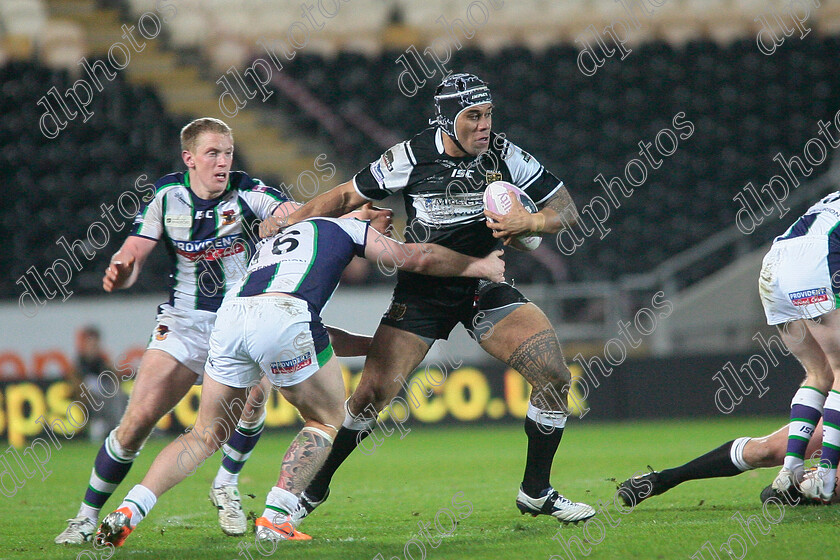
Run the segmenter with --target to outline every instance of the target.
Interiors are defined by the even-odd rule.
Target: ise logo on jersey
[[[829,300],[829,297],[826,288],[820,288],[816,289],[812,289],[789,293],[790,300],[794,306],[801,306],[813,304]]]
[[[304,354],[288,360],[278,361],[272,362],[270,365],[272,374],[277,375],[287,375],[298,371],[312,364],[311,356],[311,352],[308,351]]]

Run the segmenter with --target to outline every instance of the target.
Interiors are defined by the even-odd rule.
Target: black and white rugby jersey
[[[369,200],[381,200],[398,192],[402,192],[409,221],[406,236],[406,242],[433,242],[467,255],[480,257],[486,255],[500,244],[486,225],[483,213],[483,193],[488,184],[498,180],[508,181],[523,189],[539,206],[564,184],[532,156],[500,135],[491,132],[490,148],[481,155],[460,158],[447,155],[444,151],[442,133],[438,128],[430,127],[408,140],[394,146],[354,176],[353,184],[359,194]]]
[[[156,195],[137,213],[131,234],[157,241],[162,239],[166,246],[171,264],[169,304],[178,309],[217,311],[227,290],[243,276],[247,267],[247,261],[253,253],[254,245],[259,240],[258,223],[269,216],[282,203],[289,200],[283,193],[240,171],[231,171],[226,192],[213,200],[204,200],[195,195],[189,185],[189,174],[181,172],[167,175],[155,182]]]

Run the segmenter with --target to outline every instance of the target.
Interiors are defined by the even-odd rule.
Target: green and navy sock
[[[823,413],[823,407],[826,400],[826,395],[814,387],[802,385],[797,391],[792,400],[787,449],[784,461],[784,467],[796,473],[802,471],[804,467],[804,455],[813,432]]]
[[[238,478],[241,471],[260,438],[264,428],[265,412],[263,411],[261,418],[254,422],[246,422],[240,420],[234,433],[222,447],[223,457],[221,465],[214,480],[213,487],[218,488],[238,484]]]
[[[126,450],[117,442],[116,429],[111,431],[98,452],[83,501],[77,515],[82,515],[96,521],[101,509],[119,485],[127,475],[135,459],[140,453]]]
[[[823,493],[830,494],[834,489],[838,464],[840,457],[840,392],[831,390],[825,401],[823,413],[823,442],[819,467],[817,476],[823,479]]]

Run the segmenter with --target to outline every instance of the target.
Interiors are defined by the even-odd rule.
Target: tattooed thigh
[[[565,362],[560,345],[555,332],[551,329],[547,329],[536,334],[527,339],[512,353],[507,361],[508,365],[520,373],[531,384],[534,390],[530,401],[536,405],[542,404],[541,408],[554,408],[546,405],[559,397],[564,403],[571,379],[571,375]]]

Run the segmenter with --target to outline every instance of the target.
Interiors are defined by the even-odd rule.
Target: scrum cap
[[[457,73],[446,76],[436,89],[434,99],[435,103],[436,117],[430,120],[430,124],[435,125],[458,142],[455,129],[455,122],[460,114],[471,107],[485,103],[492,103],[491,93],[486,83],[473,74],[465,73]]]

